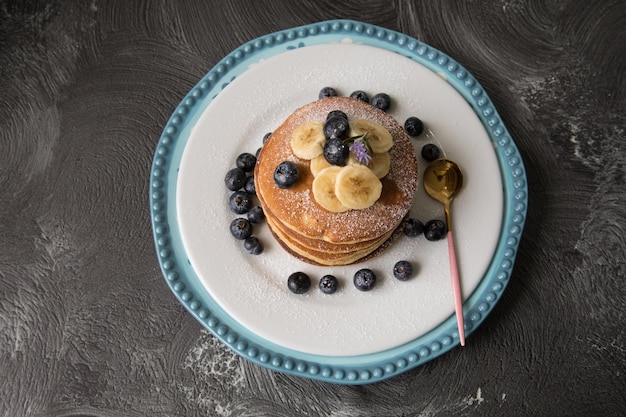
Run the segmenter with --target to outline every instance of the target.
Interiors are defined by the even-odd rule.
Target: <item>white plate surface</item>
[[[403,345],[425,334],[454,314],[446,241],[428,242],[422,237],[411,239],[404,236],[380,256],[360,264],[341,267],[316,267],[298,260],[287,254],[271,236],[266,224],[256,226],[255,233],[265,243],[265,252],[258,256],[249,255],[230,234],[228,226],[236,216],[227,207],[228,192],[222,180],[240,152],[255,152],[262,142],[263,135],[275,128],[295,109],[316,99],[321,86],[334,86],[344,96],[359,88],[371,94],[386,92],[393,98],[393,107],[390,112],[401,123],[413,114],[424,121],[427,131],[413,143],[417,153],[426,142],[439,145],[445,156],[458,162],[465,176],[465,187],[451,208],[464,297],[468,298],[484,276],[498,243],[503,215],[503,184],[493,145],[476,114],[459,93],[437,74],[408,58],[390,51],[365,45],[336,43],[309,46],[289,51],[256,64],[234,80],[208,105],[192,129],[182,157],[177,181],[176,202],[178,222],[186,253],[197,276],[213,299],[235,320],[258,336],[280,346],[309,354],[328,356],[367,355]],[[337,276],[342,285],[337,293],[327,296],[314,287],[305,295],[291,294],[286,287],[287,277],[294,271],[304,271],[312,277],[315,286],[320,277],[329,273]],[[443,207],[425,195],[421,183],[410,214],[425,222],[433,218],[443,219]],[[379,275],[376,288],[366,293],[356,290],[352,283],[353,273],[363,266],[373,269]],[[410,260],[417,268],[418,274],[408,282],[399,282],[392,277],[392,267],[397,260]],[[421,173],[428,163],[418,157]]]

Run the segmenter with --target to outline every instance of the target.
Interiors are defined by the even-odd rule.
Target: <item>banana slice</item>
[[[375,153],[369,163],[366,165],[379,179],[385,177],[389,173],[391,164],[390,155],[387,151],[383,153]],[[347,163],[347,165],[363,165],[357,161],[356,156],[352,153],[350,153]]]
[[[312,190],[314,199],[325,209],[332,212],[343,212],[349,210],[349,208],[343,205],[338,199],[335,193],[337,176],[345,167],[331,166],[321,170],[312,182]]]
[[[310,160],[323,153],[323,147],[326,140],[323,130],[323,123],[316,121],[308,121],[301,124],[294,129],[291,139],[291,148],[293,153],[298,157],[306,160]]]
[[[383,153],[389,151],[393,145],[393,139],[389,131],[381,125],[371,120],[363,119],[358,119],[350,122],[350,131],[349,135],[352,137],[356,136],[360,136],[367,132],[367,141],[374,153]]]
[[[327,168],[333,166],[333,165],[328,162],[325,157],[324,154],[322,154],[310,160],[310,168],[311,172],[315,178],[324,168]],[[356,158],[355,161],[356,163]]]
[[[364,165],[349,165],[342,168],[337,175],[335,185],[335,194],[337,199],[345,206],[351,209],[363,209],[372,205],[380,198],[382,191],[382,183],[372,171]]]

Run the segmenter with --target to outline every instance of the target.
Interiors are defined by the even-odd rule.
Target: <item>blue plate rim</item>
[[[362,384],[382,381],[428,362],[458,345],[458,335],[455,318],[451,317],[426,334],[406,344],[378,353],[345,357],[333,357],[307,354],[282,347],[253,334],[230,317],[207,293],[188,263],[177,226],[175,201],[176,181],[179,160],[186,143],[186,135],[210,101],[240,73],[245,72],[242,63],[314,44],[337,42],[346,37],[364,44],[400,53],[442,76],[470,105],[482,123],[494,147],[502,175],[504,196],[503,219],[499,243],[486,274],[476,289],[464,302],[466,334],[470,335],[484,320],[498,302],[510,279],[525,223],[528,203],[528,185],[523,161],[517,147],[485,90],[464,67],[444,53],[418,40],[399,32],[358,21],[341,19],[320,22],[275,32],[246,42],[219,61],[185,96],[166,123],[156,148],[151,170],[149,198],[152,230],[159,264],[166,283],[181,304],[211,333],[236,353],[252,362],[275,371],[328,382],[347,384]]]

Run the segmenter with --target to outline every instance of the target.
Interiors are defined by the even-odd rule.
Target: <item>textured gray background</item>
[[[14,1],[0,0],[0,415],[5,416],[527,416],[626,416],[626,265],[626,141],[625,135],[626,5],[621,0],[519,1],[295,1]],[[528,219],[515,270],[504,297],[463,349],[458,349],[405,374],[380,384],[352,387],[305,380],[264,370],[234,355],[181,308],[161,276],[151,234],[148,201],[149,168],[161,129],[180,99],[220,59],[243,42],[272,31],[338,17],[362,20],[406,33],[441,49],[469,69],[489,92],[525,158],[531,192]]]

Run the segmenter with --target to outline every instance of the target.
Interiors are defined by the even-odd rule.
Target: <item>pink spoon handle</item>
[[[450,230],[447,235],[448,250],[450,263],[450,269],[452,284],[456,316],[459,336],[461,346],[465,345],[464,321],[463,312],[463,305],[458,268],[455,248],[453,236]]]

